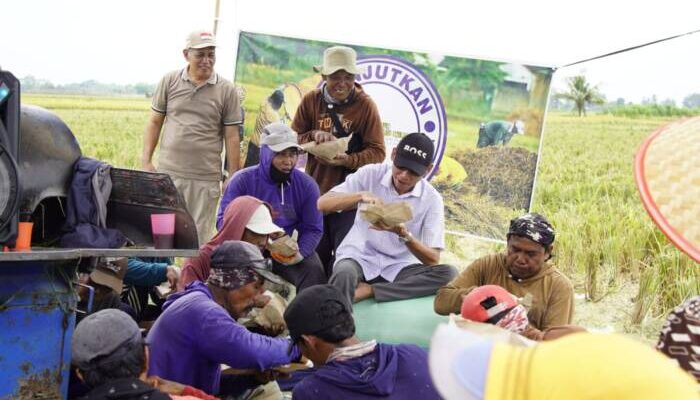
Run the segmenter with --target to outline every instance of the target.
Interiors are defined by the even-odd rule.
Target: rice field
[[[652,339],[661,319],[671,308],[690,296],[700,294],[700,269],[697,264],[674,248],[653,224],[642,207],[633,178],[632,165],[637,148],[649,133],[672,120],[671,118],[598,115],[581,118],[568,114],[549,114],[546,119],[545,130],[532,210],[547,215],[558,232],[554,262],[571,278],[580,294],[576,322],[588,326],[611,326]],[[139,168],[143,129],[150,112],[148,99],[24,94],[22,103],[38,105],[52,110],[64,120],[76,136],[85,155],[103,160],[119,167]],[[499,247],[467,238],[449,237],[450,261],[464,267],[477,256]],[[246,101],[246,132],[252,132],[257,107],[264,95],[250,87]]]

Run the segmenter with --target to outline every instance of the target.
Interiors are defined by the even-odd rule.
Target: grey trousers
[[[359,282],[366,282],[372,285],[376,302],[399,300],[434,295],[440,287],[445,285],[457,276],[458,272],[455,267],[445,264],[430,266],[415,264],[404,267],[395,278],[393,282],[389,282],[380,276],[370,281],[366,281],[360,264],[353,259],[346,258],[339,261],[334,267],[329,283],[339,288],[348,298],[351,304],[353,302],[355,290]]]

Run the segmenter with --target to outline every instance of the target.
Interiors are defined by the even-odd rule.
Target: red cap
[[[485,322],[504,311],[510,310],[518,304],[514,296],[510,294],[507,290],[497,285],[484,285],[474,289],[464,297],[461,309],[461,316],[466,319],[478,322]]]

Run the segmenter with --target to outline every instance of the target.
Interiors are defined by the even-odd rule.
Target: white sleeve
[[[332,188],[330,191],[340,193],[354,193],[364,191],[368,191],[370,186],[369,182],[372,178],[371,168],[366,168],[372,165],[368,165],[360,168],[355,172],[347,176],[344,182]]]
[[[444,204],[441,196],[437,195],[435,199],[430,202],[431,206],[426,213],[421,228],[419,238],[422,243],[431,248],[444,249],[445,247],[444,230],[445,225],[444,216]]]

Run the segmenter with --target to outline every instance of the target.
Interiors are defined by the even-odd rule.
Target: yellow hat
[[[505,344],[495,344],[491,356],[485,390],[484,400],[565,399],[569,400],[600,399],[631,400],[675,400],[698,399],[698,389],[694,380],[671,360],[650,347],[619,335],[578,333],[550,342],[544,342],[532,348],[515,347]]]
[[[694,379],[671,360],[651,347],[619,335],[575,333],[550,342],[541,342],[533,346],[521,346],[496,335],[487,337],[442,323],[437,329],[431,341],[429,360],[431,376],[436,388],[445,400],[671,400],[700,399],[697,385]]]

